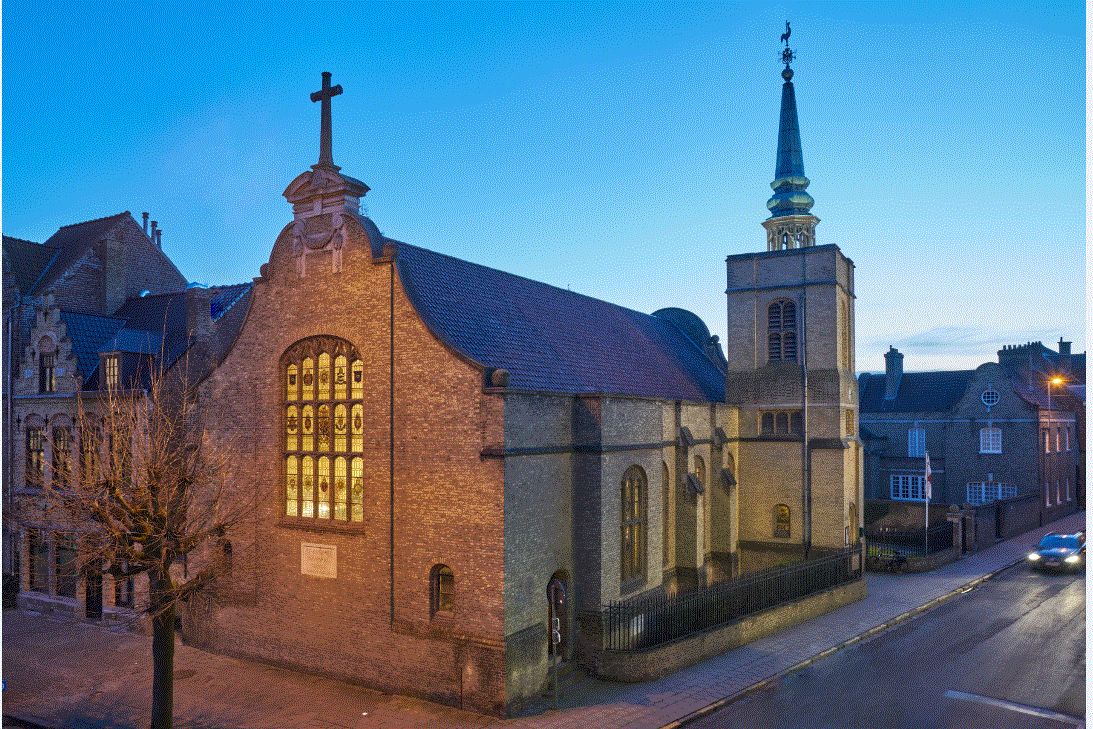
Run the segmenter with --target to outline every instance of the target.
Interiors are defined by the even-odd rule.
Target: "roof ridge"
[[[2,235],[3,240],[8,240],[20,243],[51,248],[55,248],[57,247],[46,243],[41,243],[8,235]]]
[[[392,240],[396,245],[411,247],[428,253],[457,261],[461,263],[474,266],[499,273],[506,276],[526,281],[541,286],[553,289],[560,292],[611,306],[660,321],[669,321],[659,317],[655,317],[651,314],[643,312],[600,298],[568,289],[525,276],[471,261],[449,254],[439,252],[420,246]]]
[[[120,217],[126,215],[131,215],[130,211],[126,210],[121,213],[88,220],[62,226],[58,230],[58,231],[63,229],[107,220]]]

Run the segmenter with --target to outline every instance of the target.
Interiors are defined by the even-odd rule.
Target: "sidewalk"
[[[549,696],[532,709],[537,715],[501,720],[409,698],[381,693],[342,682],[206,653],[179,643],[175,660],[175,726],[179,729],[284,729],[400,729],[496,727],[503,729],[544,729],[554,727],[628,727],[651,729],[681,726],[729,701],[951,597],[1024,558],[1031,546],[1047,531],[1074,531],[1085,526],[1085,512],[1080,512],[930,572],[898,575],[867,574],[868,594],[863,600],[658,680],[637,684],[619,684],[593,679],[578,669],[563,681],[559,710],[553,710]],[[8,717],[33,725],[71,729],[143,729],[149,724],[151,684],[150,638],[101,626],[11,609],[3,612],[3,726],[22,726]]]

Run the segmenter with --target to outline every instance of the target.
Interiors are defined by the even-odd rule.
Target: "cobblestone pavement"
[[[1022,559],[1043,532],[1084,529],[1083,511],[929,572],[914,574],[868,574],[867,598],[658,680],[637,684],[620,684],[594,679],[578,668],[562,680],[558,710],[547,695],[529,709],[529,716],[503,720],[259,663],[210,654],[178,643],[175,660],[175,726],[179,729],[401,729],[497,727],[527,729],[586,727],[659,729],[677,727],[781,675],[789,673],[948,598]],[[32,726],[71,729],[144,729],[150,721],[151,671],[150,638],[126,630],[10,608],[3,613],[3,727]]]

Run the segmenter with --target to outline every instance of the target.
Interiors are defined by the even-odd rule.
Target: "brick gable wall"
[[[257,280],[247,320],[228,356],[203,387],[213,430],[223,442],[242,437],[241,452],[264,503],[254,545],[232,576],[241,586],[239,599],[228,607],[193,611],[187,628],[195,643],[216,651],[272,661],[376,687],[497,714],[504,708],[503,571],[503,474],[498,461],[479,458],[486,441],[500,440],[503,414],[499,398],[483,395],[483,373],[438,342],[412,310],[389,263],[372,264],[365,230],[353,220],[348,225],[341,273],[332,273],[319,256],[309,259],[306,278],[297,276],[289,226],[278,239],[263,279]],[[314,335],[335,336],[354,344],[365,362],[365,522],[361,532],[282,523],[281,355],[295,342]],[[435,564],[449,565],[455,576],[455,612],[450,616],[430,617],[429,572]],[[301,546],[304,542],[337,547],[337,577],[327,578],[301,574]],[[394,481],[394,581],[392,590],[391,477]],[[392,379],[395,406],[393,449],[390,412]],[[394,311],[394,350],[392,355],[390,320]]]

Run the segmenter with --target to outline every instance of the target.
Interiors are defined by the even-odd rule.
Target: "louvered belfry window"
[[[333,337],[319,336],[302,340],[285,352],[281,362],[284,401],[282,424],[286,454],[283,465],[285,517],[359,526],[363,521],[364,366],[356,348],[346,341]]]
[[[768,361],[797,361],[796,323],[796,305],[792,300],[782,299],[771,303],[768,307]]]

